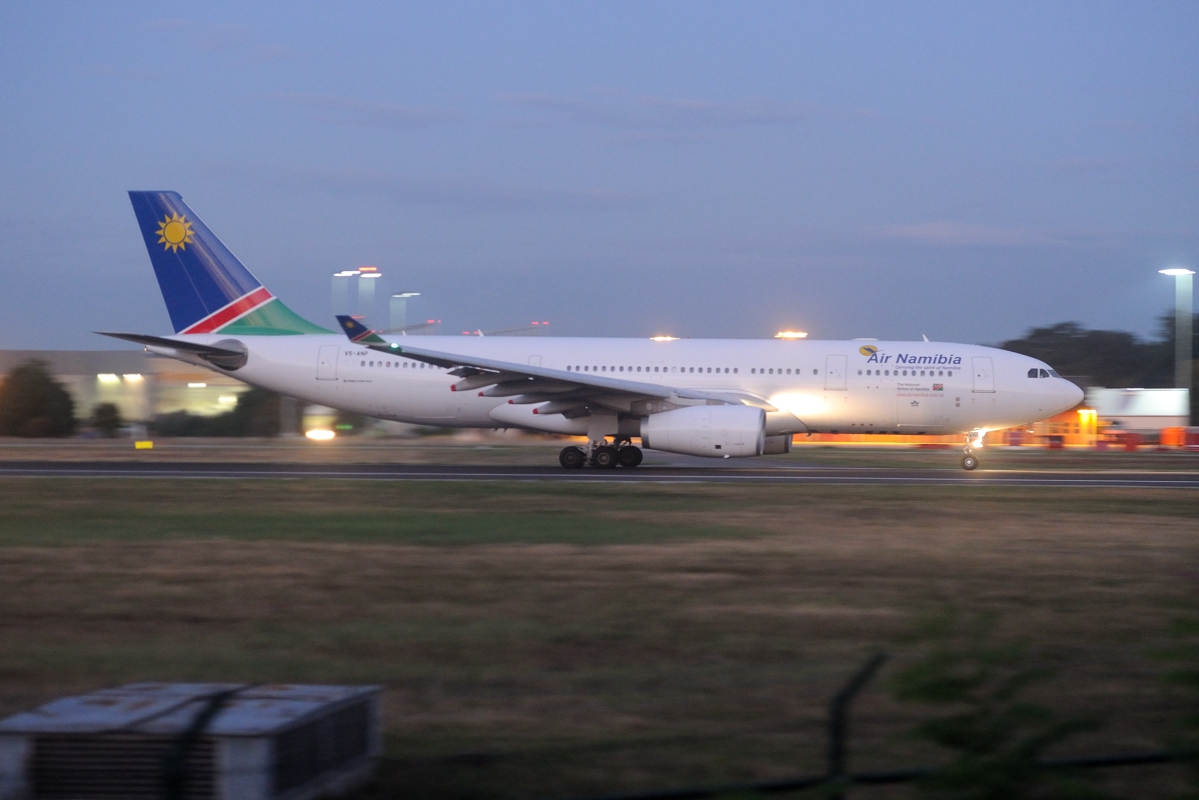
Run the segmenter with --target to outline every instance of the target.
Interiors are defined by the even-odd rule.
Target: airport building
[[[237,404],[237,396],[249,388],[246,384],[203,368],[140,351],[1,350],[0,355],[0,377],[5,376],[22,363],[40,360],[70,394],[75,402],[77,417],[86,418],[97,404],[113,402],[127,421],[146,421],[159,414],[184,411],[201,416],[211,416],[231,410]]]

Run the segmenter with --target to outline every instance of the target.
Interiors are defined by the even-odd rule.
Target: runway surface
[[[314,478],[350,480],[428,481],[467,481],[494,480],[587,483],[773,483],[785,484],[1076,487],[1110,488],[1114,487],[1199,489],[1199,472],[999,470],[923,469],[784,466],[770,467],[671,467],[645,466],[632,470],[563,469],[559,467],[511,466],[379,465],[327,465],[260,463],[111,462],[0,462],[0,477],[238,479]]]

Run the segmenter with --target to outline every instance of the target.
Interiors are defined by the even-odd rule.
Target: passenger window
[[[863,372],[862,370],[858,370],[858,374],[861,375],[863,374]]]
[[[733,368],[733,372],[734,374],[738,374],[739,368]],[[727,370],[726,371],[727,373]]]
[[[756,368],[751,368],[751,374],[756,374]]]
[[[952,371],[948,371],[947,373],[947,377],[952,377],[953,373]]]
[[[817,375],[818,373],[818,369],[813,369],[813,375]]]

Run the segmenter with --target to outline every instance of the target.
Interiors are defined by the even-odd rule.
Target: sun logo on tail
[[[174,213],[169,216],[164,217],[157,232],[160,238],[157,243],[164,244],[164,249],[171,249],[174,253],[181,249],[186,249],[186,244],[192,243],[192,225],[185,216]]]

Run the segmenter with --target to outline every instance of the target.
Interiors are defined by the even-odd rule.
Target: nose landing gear
[[[979,464],[978,458],[973,454],[973,446],[982,446],[982,440],[986,432],[985,430],[981,430],[975,433],[968,434],[966,438],[966,443],[963,451],[964,455],[961,461],[961,465],[964,470],[971,471],[975,470]]]

